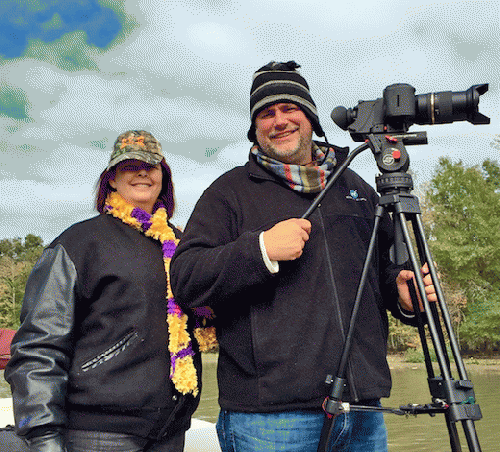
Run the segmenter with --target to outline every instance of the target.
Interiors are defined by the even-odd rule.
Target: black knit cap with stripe
[[[306,81],[296,69],[300,67],[295,61],[291,61],[283,63],[273,61],[262,67],[254,73],[250,96],[250,104],[251,126],[247,135],[250,141],[257,143],[255,131],[255,118],[260,111],[269,106],[278,103],[293,103],[300,107],[311,123],[314,131],[318,137],[326,136],[320,124],[316,106],[310,94],[308,85]]]

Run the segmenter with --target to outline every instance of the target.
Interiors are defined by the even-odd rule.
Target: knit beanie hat
[[[296,69],[300,67],[295,61],[290,61],[285,63],[281,63],[272,61],[258,70],[254,73],[250,96],[250,106],[251,126],[247,135],[250,141],[257,142],[255,131],[255,118],[260,111],[269,106],[278,103],[293,103],[300,107],[311,123],[316,134],[319,137],[326,136],[320,124],[316,106],[310,94],[308,85],[306,81]]]

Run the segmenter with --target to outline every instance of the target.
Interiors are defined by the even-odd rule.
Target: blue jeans
[[[318,445],[325,416],[322,411],[293,411],[266,413],[248,413],[229,411],[221,411],[217,424],[217,431],[222,452],[269,452],[273,451],[288,452],[317,452]],[[338,416],[335,421],[328,447],[329,452],[337,451],[348,452],[388,452],[387,433],[382,412],[351,412]],[[379,401],[371,401],[370,405],[380,406]]]

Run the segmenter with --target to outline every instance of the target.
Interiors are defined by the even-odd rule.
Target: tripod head
[[[377,190],[382,196],[385,195],[399,193],[409,193],[413,188],[413,181],[411,175],[406,172],[409,168],[410,160],[405,144],[427,144],[426,132],[420,132],[416,134],[401,134],[397,135],[379,134],[369,134],[366,141],[373,153],[377,166],[381,173],[376,178],[376,186]]]

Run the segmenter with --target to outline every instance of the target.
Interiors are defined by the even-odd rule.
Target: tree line
[[[491,353],[500,351],[500,166],[496,161],[486,160],[479,166],[468,166],[461,161],[453,163],[449,158],[441,158],[430,181],[420,189],[422,216],[428,242],[440,273],[446,300],[457,336],[463,351],[473,353]],[[30,272],[43,250],[43,243],[40,237],[30,234],[24,238],[4,239],[0,241],[0,327],[16,329],[19,325],[19,314],[26,282]],[[420,346],[416,329],[406,326],[391,317],[390,326],[389,348],[393,351],[400,351]],[[496,140],[492,145],[500,146]]]
[[[500,168],[496,161],[486,160],[479,166],[469,166],[460,161],[454,163],[448,158],[441,158],[429,183],[422,187],[420,196],[422,215],[427,240],[437,267],[456,336],[464,353],[496,354],[500,349]],[[405,350],[408,346],[417,347],[420,339],[414,330],[391,318],[389,344],[392,349]]]
[[[43,251],[43,242],[41,238],[32,234],[28,234],[25,238],[4,239],[0,240],[0,327],[5,328],[17,329],[19,325],[19,315],[26,283],[30,272]]]

